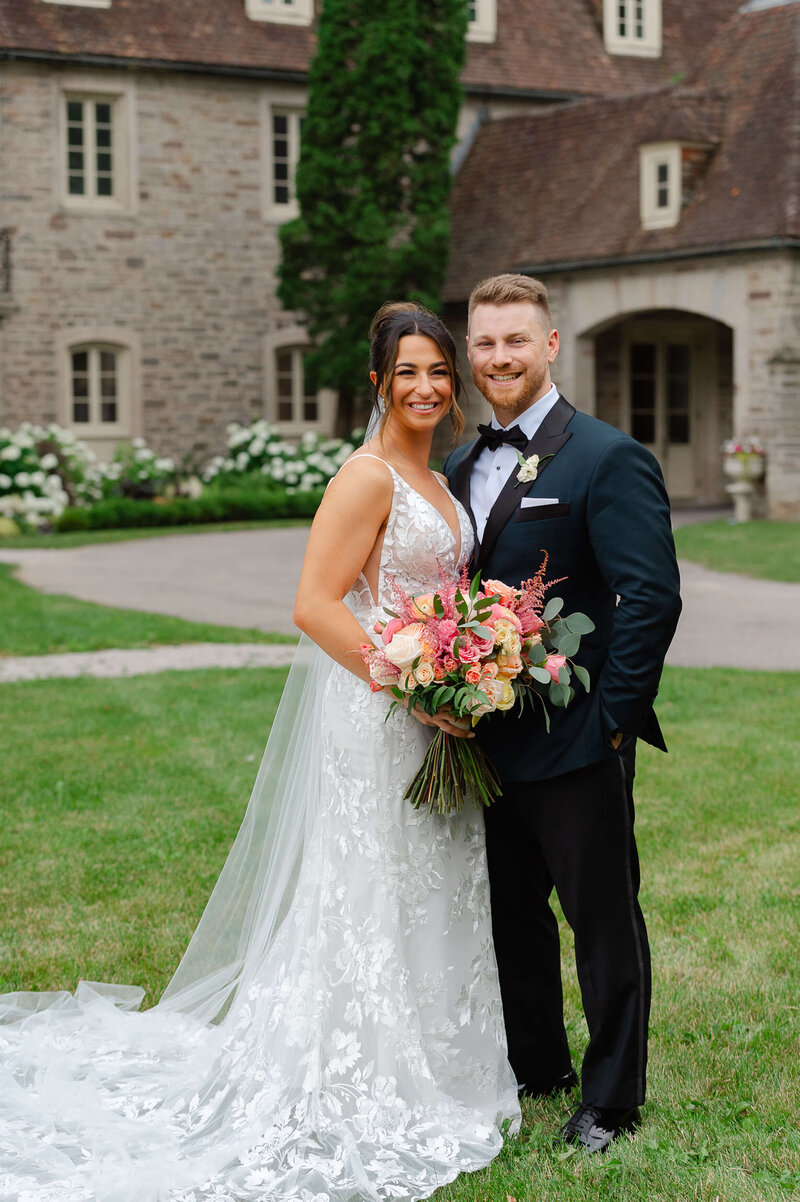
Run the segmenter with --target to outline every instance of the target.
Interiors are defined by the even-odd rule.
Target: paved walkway
[[[168,536],[60,550],[0,550],[0,562],[18,563],[17,578],[43,592],[66,595],[106,605],[160,613],[198,621],[291,634],[297,633],[291,622],[291,610],[308,530],[299,527],[279,530],[270,529]],[[679,666],[727,666],[766,670],[800,669],[800,586],[712,572],[695,564],[682,561],[684,611],[666,662]],[[127,675],[165,669],[287,663],[292,648],[254,644],[200,644],[144,650],[0,659],[0,680],[40,678],[45,675]],[[677,522],[699,518],[696,513],[675,515]]]

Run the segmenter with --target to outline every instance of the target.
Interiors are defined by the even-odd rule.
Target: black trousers
[[[629,1108],[644,1102],[651,973],[647,933],[637,896],[640,878],[635,838],[632,790],[636,739],[631,739],[611,759],[544,781],[504,783],[502,800],[485,812],[493,926],[511,1065],[520,1084],[537,1093],[570,1071],[571,1061],[564,1025],[558,925],[548,900],[554,887],[575,937],[576,966],[590,1039],[581,1070],[583,1100],[600,1106]]]

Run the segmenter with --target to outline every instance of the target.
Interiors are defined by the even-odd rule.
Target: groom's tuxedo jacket
[[[550,706],[551,732],[547,734],[539,707],[481,718],[476,731],[505,781],[540,780],[583,767],[614,755],[609,739],[617,729],[666,750],[653,708],[664,659],[680,614],[679,579],[666,492],[658,462],[645,448],[623,432],[578,411],[561,396],[522,454],[552,455],[543,463],[533,484],[519,484],[515,467],[489,514],[482,542],[476,548],[472,569],[480,568],[484,579],[496,578],[514,586],[535,574],[546,550],[549,555],[547,580],[567,577],[552,587],[551,595],[564,597],[564,614],[581,610],[595,622],[595,632],[583,637],[576,661],[587,668],[592,682],[589,695],[575,679],[575,697],[565,710]],[[470,475],[480,442],[457,448],[443,465],[452,491],[470,512]],[[544,499],[546,503],[522,506],[523,498]]]

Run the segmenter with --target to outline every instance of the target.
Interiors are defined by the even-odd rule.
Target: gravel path
[[[17,578],[42,592],[67,595],[100,604],[176,616],[192,620],[296,635],[290,612],[308,532],[304,527],[169,536],[60,550],[0,550],[0,562],[18,563]],[[732,574],[714,572],[683,560],[681,564],[684,611],[666,662],[676,666],[748,668],[758,670],[800,669],[800,585],[759,580]],[[70,676],[85,674],[105,676],[216,666],[281,665],[291,660],[292,647],[254,644],[196,644],[143,650],[0,659],[0,681],[40,679],[47,675]]]

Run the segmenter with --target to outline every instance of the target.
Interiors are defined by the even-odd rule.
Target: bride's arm
[[[365,681],[369,681],[369,671],[361,656],[360,647],[369,637],[342,601],[363,569],[388,517],[391,508],[393,487],[391,477],[385,466],[365,457],[359,464],[350,464],[332,480],[319,507],[310,532],[293,614],[293,621],[332,658]]]

